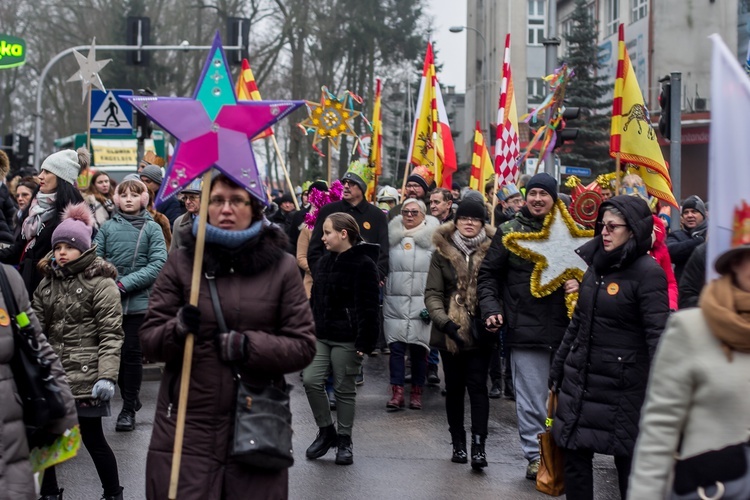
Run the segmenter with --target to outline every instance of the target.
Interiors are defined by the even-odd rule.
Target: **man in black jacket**
[[[550,366],[552,358],[561,341],[569,322],[564,294],[577,292],[579,283],[573,279],[546,297],[536,298],[531,294],[531,276],[536,264],[512,253],[503,243],[504,235],[514,232],[541,232],[545,217],[554,209],[557,198],[557,182],[545,172],[534,176],[526,186],[526,204],[514,218],[500,226],[479,271],[477,290],[482,316],[489,331],[496,330],[506,324],[506,345],[511,349],[511,367],[515,390],[519,432],[524,455],[529,462],[526,472],[527,479],[535,480],[539,465],[539,449],[537,434],[544,432],[547,413],[546,404]]]
[[[703,242],[692,253],[683,270],[682,275],[678,283],[678,309],[683,309],[693,307],[698,307],[698,301],[701,293],[706,283],[707,243]]]
[[[681,230],[673,231],[668,235],[666,244],[673,264],[675,277],[679,284],[683,272],[688,260],[694,251],[705,239],[707,229],[706,210],[705,204],[698,195],[693,195],[684,200],[682,204],[681,220],[682,226]]]

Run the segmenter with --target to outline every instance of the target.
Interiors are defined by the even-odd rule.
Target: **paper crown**
[[[347,171],[347,173],[351,173],[361,178],[363,182],[367,185],[373,180],[374,176],[374,170],[365,162],[358,160],[354,160],[356,161],[351,162]]]
[[[415,175],[420,177],[425,180],[425,182],[429,187],[434,181],[434,173],[427,167],[422,165],[418,165],[413,168],[411,175]]]
[[[614,187],[616,176],[616,172],[612,172],[607,174],[602,174],[597,177],[595,181],[601,189],[607,189],[612,190]]]
[[[143,155],[142,161],[148,164],[152,164],[164,168],[166,163],[164,159],[158,156],[152,151],[148,151]]]
[[[521,195],[521,194],[517,186],[513,183],[509,183],[502,186],[498,192],[497,197],[502,201],[506,201],[510,198],[516,195]]]
[[[733,236],[731,242],[731,247],[736,247],[742,245],[750,245],[750,206],[743,200],[741,207],[735,209],[734,215],[733,232]]]

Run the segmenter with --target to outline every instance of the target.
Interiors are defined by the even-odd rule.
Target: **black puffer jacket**
[[[499,227],[479,271],[477,293],[483,320],[494,314],[502,314],[507,328],[506,343],[509,347],[557,349],[569,323],[563,286],[544,298],[536,298],[531,294],[530,283],[535,264],[512,253],[503,245],[502,240],[505,235],[511,232],[540,232],[545,218],[533,218],[525,206],[514,218]]]
[[[669,314],[667,283],[665,272],[647,252],[651,245],[652,217],[647,205],[642,199],[626,196],[617,196],[605,203],[600,210],[598,221],[607,207],[614,207],[623,213],[634,237],[614,251],[619,253],[619,258],[603,262],[604,251],[600,234],[576,251],[590,266],[583,279],[574,316],[553,362],[551,377],[561,389],[553,429],[554,438],[560,446],[571,449],[588,449],[598,453],[620,456],[632,456],[637,436],[641,407],[644,401],[651,361]]]
[[[695,249],[684,267],[682,275],[679,281],[678,308],[683,309],[698,306],[698,301],[701,293],[706,283],[707,243],[703,242]]]
[[[354,342],[357,351],[369,353],[374,349],[379,332],[379,288],[377,263],[379,252],[379,246],[374,244],[361,243],[340,254],[328,252],[317,262],[313,271],[313,285],[311,295],[311,302],[316,329],[316,338],[338,342]]]

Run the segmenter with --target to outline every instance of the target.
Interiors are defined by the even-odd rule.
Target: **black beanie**
[[[683,201],[682,206],[682,213],[684,213],[685,209],[693,209],[697,211],[702,214],[704,220],[706,216],[706,209],[705,204],[701,198],[696,195],[692,195]]]
[[[483,203],[470,199],[466,199],[461,203],[459,204],[455,215],[456,219],[463,217],[469,217],[484,220],[486,219],[486,211]]]
[[[558,196],[557,181],[547,173],[543,172],[533,176],[525,186],[526,192],[526,196],[528,196],[528,192],[535,188],[540,188],[547,192],[553,199],[556,203]]]
[[[328,186],[326,182],[322,180],[319,180],[314,182],[309,186],[308,191],[309,192],[313,189],[315,189],[321,192],[328,192]]]

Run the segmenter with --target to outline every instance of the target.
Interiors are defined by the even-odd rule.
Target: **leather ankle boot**
[[[338,435],[337,449],[335,461],[335,464],[340,465],[351,465],[353,462],[353,446],[351,436],[345,435]]]
[[[110,496],[109,496],[104,493],[101,500],[123,500],[123,487],[120,487],[120,489],[118,493],[114,495]]]
[[[129,432],[134,430],[135,426],[135,413],[127,410],[122,410],[118,416],[115,429],[118,432]]]
[[[309,459],[316,459],[325,455],[332,447],[336,446],[337,440],[337,435],[335,427],[332,423],[330,426],[320,428],[319,432],[316,438],[306,451],[306,457]]]
[[[387,411],[395,411],[404,408],[404,387],[397,385],[391,385],[392,394],[392,398],[388,402],[386,406]]]
[[[422,410],[422,403],[421,399],[422,391],[422,386],[412,386],[410,397],[409,409]]]
[[[471,455],[471,467],[475,470],[480,470],[488,465],[486,458],[485,445],[486,437],[478,434],[472,434]]]
[[[468,459],[466,448],[466,435],[464,431],[459,433],[452,433],[452,441],[453,451],[451,461],[455,463],[461,463],[463,464],[467,463]]]
[[[40,496],[39,500],[63,500],[63,489],[59,489],[57,494],[48,495],[44,495]]]

